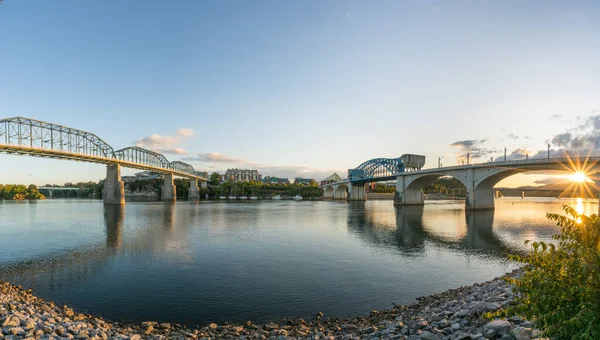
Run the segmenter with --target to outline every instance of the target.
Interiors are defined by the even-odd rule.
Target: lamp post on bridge
[[[548,144],[548,148],[547,155],[548,161],[550,158],[550,146],[551,146],[549,142]]]
[[[467,165],[471,164],[470,163],[470,153],[467,153]]]
[[[504,162],[508,161],[507,160],[507,154],[506,156],[507,152],[507,148],[505,146],[504,151]]]

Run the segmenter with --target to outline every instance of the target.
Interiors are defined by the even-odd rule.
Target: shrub
[[[525,255],[512,255],[512,259],[526,264],[523,275],[519,278],[509,279],[515,286],[516,295],[515,304],[508,307],[505,312],[509,315],[521,315],[534,322],[534,325],[547,335],[561,339],[600,339],[600,218],[596,215],[587,216],[578,214],[572,207],[563,206],[566,215],[546,214],[549,219],[555,221],[561,229],[560,233],[553,236],[555,245],[542,242],[531,242],[532,251]]]

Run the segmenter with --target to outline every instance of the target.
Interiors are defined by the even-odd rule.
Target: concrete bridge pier
[[[121,205],[125,204],[124,182],[121,180],[120,169],[120,165],[107,165],[107,174],[103,189],[103,198],[104,204],[109,205]]]
[[[161,201],[170,201],[172,202],[176,200],[176,188],[174,184],[173,177],[174,177],[172,173],[166,173],[168,174],[164,174],[164,179],[161,196]]]
[[[495,209],[494,194],[493,186],[498,182],[492,178],[494,177],[487,174],[488,171],[477,170],[469,167],[466,172],[466,193],[465,210],[491,210]]]
[[[420,205],[424,205],[424,196],[422,190],[422,186],[414,185],[416,186],[409,186],[408,180],[407,176],[399,176],[397,179],[395,195],[394,196],[394,206]]]
[[[349,192],[349,196],[348,200],[357,201],[366,201],[367,199],[365,191],[365,184],[352,184]]]
[[[190,179],[190,185],[188,193],[188,200],[199,200],[199,193],[198,180],[196,179]]]

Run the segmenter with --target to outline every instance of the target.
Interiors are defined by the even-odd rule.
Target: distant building
[[[225,174],[223,180],[226,181],[231,181],[235,182],[244,181],[259,181],[262,179],[262,175],[256,170],[242,169],[228,169]]]
[[[137,180],[160,179],[164,178],[163,177],[163,175],[159,173],[157,173],[150,171],[142,171],[140,172],[135,173],[135,176]]]
[[[276,177],[272,176],[268,176],[262,179],[263,184],[264,183],[267,184],[290,184],[290,183],[289,179],[285,178]]]
[[[308,185],[315,181],[313,180],[315,179],[311,179],[307,178],[296,177],[294,181],[295,184],[301,184]]]
[[[340,177],[337,173],[333,173],[333,174],[329,176],[325,179],[319,182],[321,186],[332,183],[341,182],[342,180],[341,175]]]

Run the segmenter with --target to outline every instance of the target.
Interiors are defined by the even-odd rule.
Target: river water
[[[255,322],[294,317],[312,318],[320,310],[330,317],[348,317],[368,314],[373,309],[388,309],[395,303],[410,303],[417,297],[491,279],[515,268],[516,264],[507,261],[507,254],[524,251],[524,240],[549,240],[559,229],[545,217],[545,212],[560,212],[563,204],[573,205],[585,213],[597,212],[597,201],[537,199],[498,199],[495,211],[464,212],[464,201],[428,201],[424,207],[395,208],[391,201],[378,201],[343,203],[319,201],[201,202],[180,202],[176,204],[129,202],[123,207],[105,206],[97,200],[51,200],[32,202],[0,202],[0,279],[29,288],[44,299],[71,306],[82,312],[103,316],[111,320],[137,322],[148,320],[196,325],[225,321],[240,322],[251,320]]]

